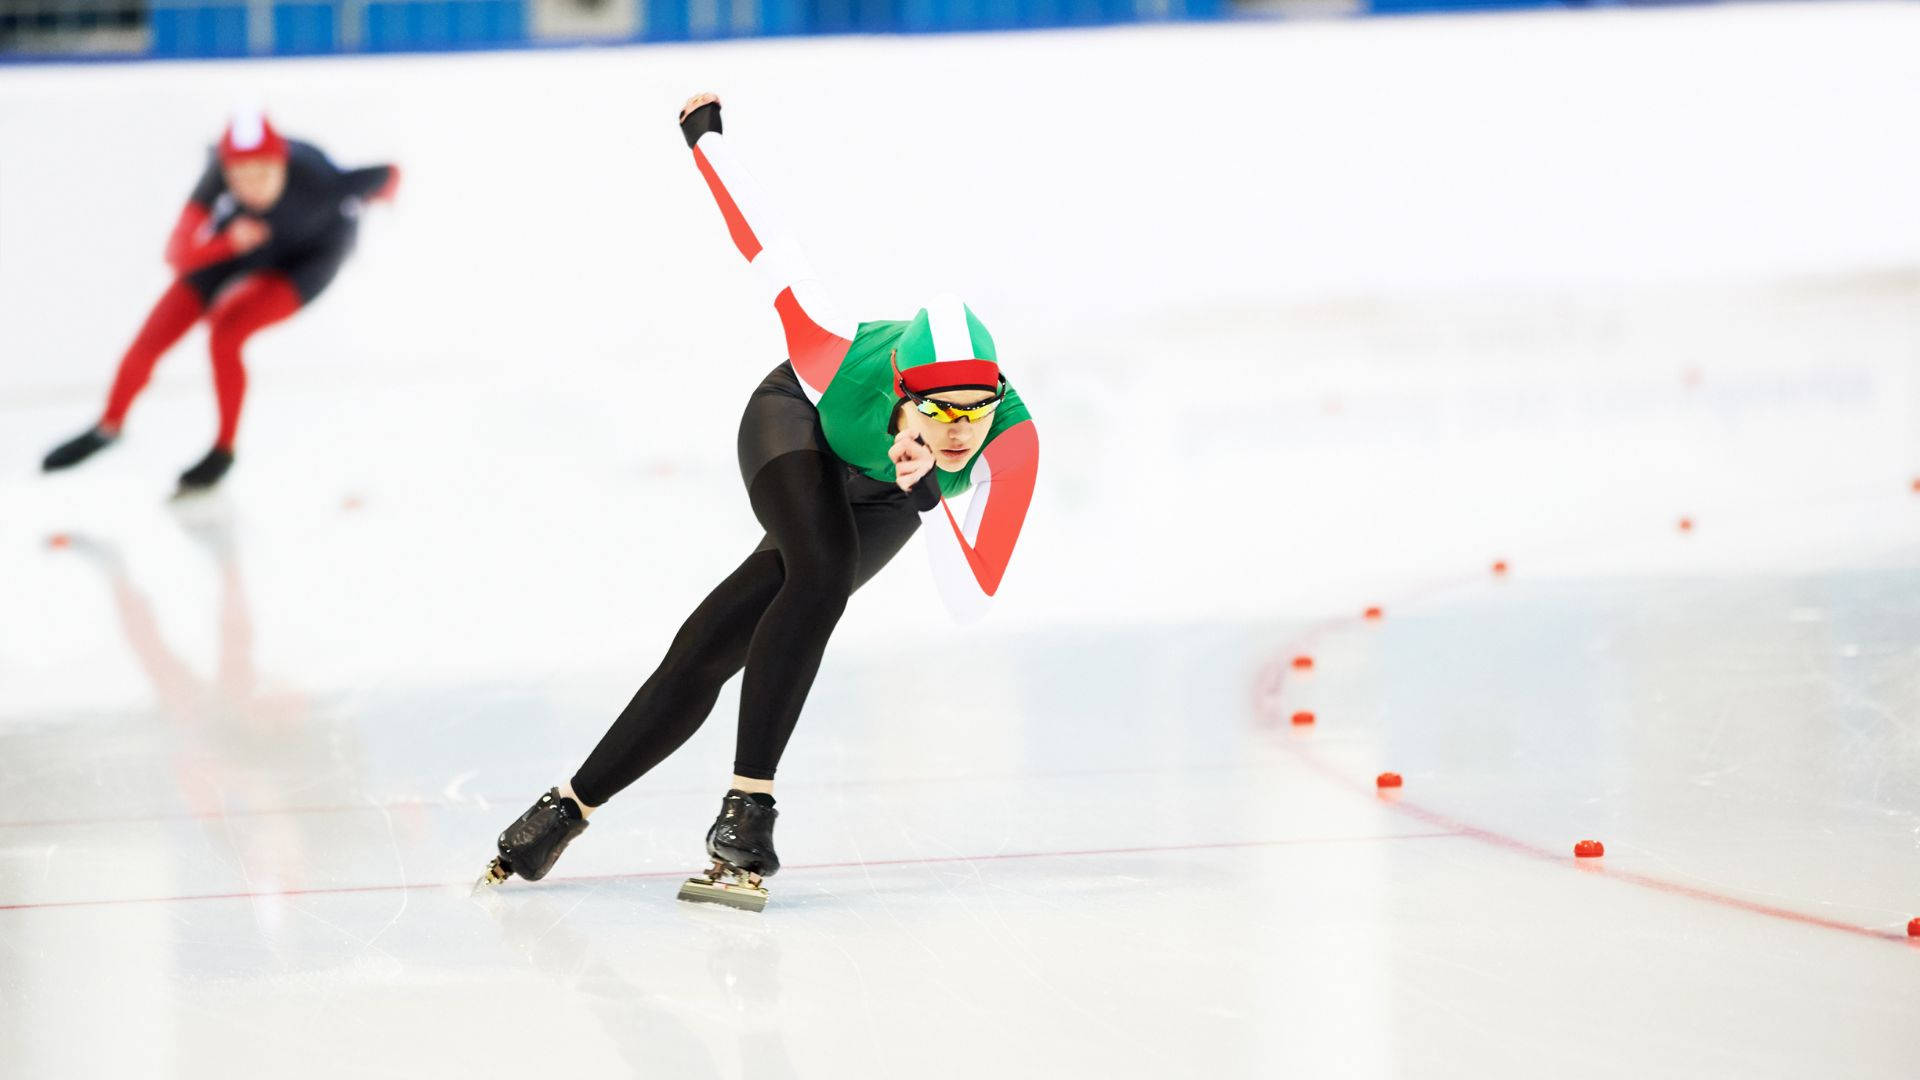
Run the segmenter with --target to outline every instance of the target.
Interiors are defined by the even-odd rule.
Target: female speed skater
[[[766,535],[751,555],[701,602],[679,631],[659,665],[569,781],[550,790],[504,831],[481,885],[543,878],[596,809],[669,756],[705,721],[725,681],[744,669],[733,776],[706,842],[713,868],[684,885],[679,897],[760,910],[767,900],[760,881],[780,868],[773,844],[775,771],[848,598],[894,556],[924,520],[942,596],[964,616],[983,606],[999,588],[1033,495],[1039,443],[1027,409],[999,371],[993,340],[974,314],[954,297],[937,297],[910,320],[849,324],[835,315],[800,251],[771,218],[758,189],[723,138],[718,97],[705,93],[687,101],[678,121],[736,247],[765,278],[784,331],[789,356],[750,395],[737,435],[738,459],[749,502]],[[944,499],[973,489],[965,521],[958,520]]]
[[[360,208],[366,201],[391,199],[399,182],[399,169],[392,164],[342,171],[313,145],[284,138],[257,112],[233,119],[175,225],[164,255],[176,278],[151,311],[121,361],[103,414],[94,427],[53,449],[42,462],[48,473],[77,465],[118,439],[128,411],[161,356],[204,316],[209,325],[212,367],[219,412],[219,430],[211,451],[179,477],[182,494],[215,486],[234,463],[234,446],[247,379],[241,352],[250,335],[299,311],[326,290],[354,245]]]

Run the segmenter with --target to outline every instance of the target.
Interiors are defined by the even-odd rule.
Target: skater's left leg
[[[219,428],[214,445],[202,459],[182,474],[179,483],[182,493],[207,490],[219,482],[234,462],[234,444],[248,380],[241,354],[247,341],[257,331],[289,317],[302,307],[300,295],[282,275],[269,272],[248,276],[218,298],[209,314],[210,334],[209,347],[219,412]]]
[[[232,453],[247,383],[242,351],[249,338],[258,331],[294,315],[304,304],[290,280],[276,273],[261,273],[248,278],[220,297],[210,313],[210,354],[219,406],[220,425],[215,447]]]
[[[767,898],[760,879],[777,873],[780,864],[772,837],[777,816],[772,777],[818,667],[820,651],[848,597],[892,559],[919,524],[907,496],[892,485],[840,472],[838,460],[830,458],[834,514],[813,490],[808,455],[794,453],[769,463],[751,488],[754,504],[788,567],[788,590],[797,574],[832,575],[827,583],[813,587],[799,632],[820,635],[803,649],[781,650],[780,660],[811,659],[811,667],[770,663],[754,654],[771,630],[775,642],[794,642],[796,631],[774,624],[779,598],[762,619],[749,652],[736,753],[735,775],[707,839],[707,850],[715,865],[705,878],[688,880],[680,893],[681,899],[714,901],[759,910]],[[760,683],[761,695],[748,696],[757,673],[773,687]],[[807,560],[820,560],[826,565],[806,569]],[[821,550],[835,553],[831,559],[821,559]],[[850,524],[849,536],[838,530]]]
[[[760,880],[780,869],[771,834],[778,815],[771,792],[774,772],[815,676],[827,642],[859,578],[859,534],[848,498],[845,463],[824,450],[798,449],[778,455],[759,467],[749,483],[749,501],[776,549],[783,576],[781,586],[755,627],[747,650],[732,783],[705,843],[714,868],[703,879],[689,879],[679,894],[682,899],[735,903],[757,910],[767,902]]]
[[[815,677],[827,643],[855,586],[859,562],[858,533],[847,497],[844,465],[837,458],[810,449],[786,453],[763,466],[748,489],[751,506],[777,547],[784,575],[782,585],[755,629],[748,649],[742,685],[734,771],[737,779],[771,781]]]
[[[774,789],[773,773],[793,730],[819,664],[817,652],[781,657],[799,662],[761,670],[760,693],[751,697],[743,682],[741,720],[736,743],[736,770],[729,783],[732,791],[771,795]],[[836,559],[835,574],[850,567],[851,577],[842,596],[837,582],[823,605],[815,596],[812,617],[802,628],[817,634],[821,651],[851,593],[863,586],[898,553],[920,524],[905,495],[892,485],[856,476],[840,482],[849,490],[853,529],[850,559]],[[827,530],[839,528],[839,515],[819,515],[829,526],[815,524],[784,532],[788,545],[829,543],[838,551],[848,551],[842,540],[828,538]],[[804,485],[794,484],[790,476],[776,483],[782,499],[804,499]],[[764,498],[759,506],[771,513],[793,515],[794,509],[766,505]],[[754,639],[767,632],[764,617]],[[752,658],[748,658],[749,680],[755,678]],[[810,667],[801,666],[810,654],[814,658]],[[772,640],[787,632],[775,629]]]
[[[346,221],[302,254],[275,262],[246,277],[217,296],[208,314],[211,332],[210,353],[221,422],[214,446],[201,461],[180,477],[182,492],[211,488],[232,465],[238,425],[247,385],[247,374],[241,354],[248,339],[258,331],[283,320],[312,303],[332,283],[354,245],[357,227]]]

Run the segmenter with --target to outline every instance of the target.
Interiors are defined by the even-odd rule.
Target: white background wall
[[[263,100],[287,131],[316,140],[346,164],[396,159],[409,171],[402,207],[369,228],[365,251],[283,364],[337,368],[345,355],[379,354],[378,366],[618,362],[663,354],[693,364],[778,348],[771,322],[757,317],[670,119],[681,96],[708,86],[726,94],[730,128],[855,312],[891,317],[943,287],[968,295],[1012,344],[1068,322],[1274,300],[1444,289],[1741,278],[1912,265],[1920,259],[1920,146],[1907,136],[1920,96],[1920,13],[1907,4],[1818,4],[1638,12],[1135,29],[1088,33],[826,40],[449,57],[0,69],[0,393],[94,392],[164,278],[158,249],[231,103]]]

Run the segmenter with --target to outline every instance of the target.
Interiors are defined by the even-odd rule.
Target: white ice
[[[1920,153],[1920,8],[1840,4],[744,44],[457,57],[0,69],[0,1076],[754,1076],[1910,1077],[1920,1056],[1920,952],[1905,931],[1920,909]],[[681,754],[604,808],[548,881],[468,897],[501,825],[578,764],[697,600],[756,539],[731,457],[743,395],[780,357],[777,325],[730,246],[668,117],[682,96],[709,87],[726,95],[728,128],[854,315],[896,318],[938,290],[965,295],[988,322],[1043,431],[1043,489],[996,612],[978,627],[949,627],[914,549],[854,599],[781,772],[783,870],[763,915],[675,903],[731,761],[733,694]],[[226,108],[253,99],[349,164],[396,159],[408,171],[398,206],[370,211],[359,254],[316,308],[255,341],[240,463],[222,495],[182,509],[162,497],[213,431],[202,336],[175,349],[114,450],[70,475],[40,477],[38,455],[91,419],[126,340],[165,281],[158,249]]]

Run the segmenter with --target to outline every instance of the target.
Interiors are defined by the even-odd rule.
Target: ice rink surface
[[[0,70],[0,976],[0,1076],[27,1077],[606,1075],[661,1077],[1021,1076],[1904,1077],[1920,1051],[1920,662],[1920,152],[1905,138],[1920,98],[1915,7],[1827,4],[1644,13],[780,43],[449,58]],[[854,314],[896,318],[945,287],[975,303],[1039,422],[1045,457],[1036,508],[995,612],[978,626],[949,625],[915,545],[853,601],[780,773],[782,870],[763,915],[676,903],[731,761],[733,693],[682,753],[602,809],[547,882],[468,895],[501,826],[578,764],[697,600],[757,539],[731,458],[743,396],[779,358],[777,325],[737,260],[666,116],[682,95],[710,86],[728,96],[727,127]],[[370,212],[357,258],[316,308],[255,341],[239,464],[221,495],[182,507],[163,496],[213,430],[202,336],[175,350],[112,451],[71,475],[40,477],[37,456],[92,417],[125,340],[164,281],[157,250],[228,103],[252,94],[348,164],[397,159],[408,170],[399,205]]]

